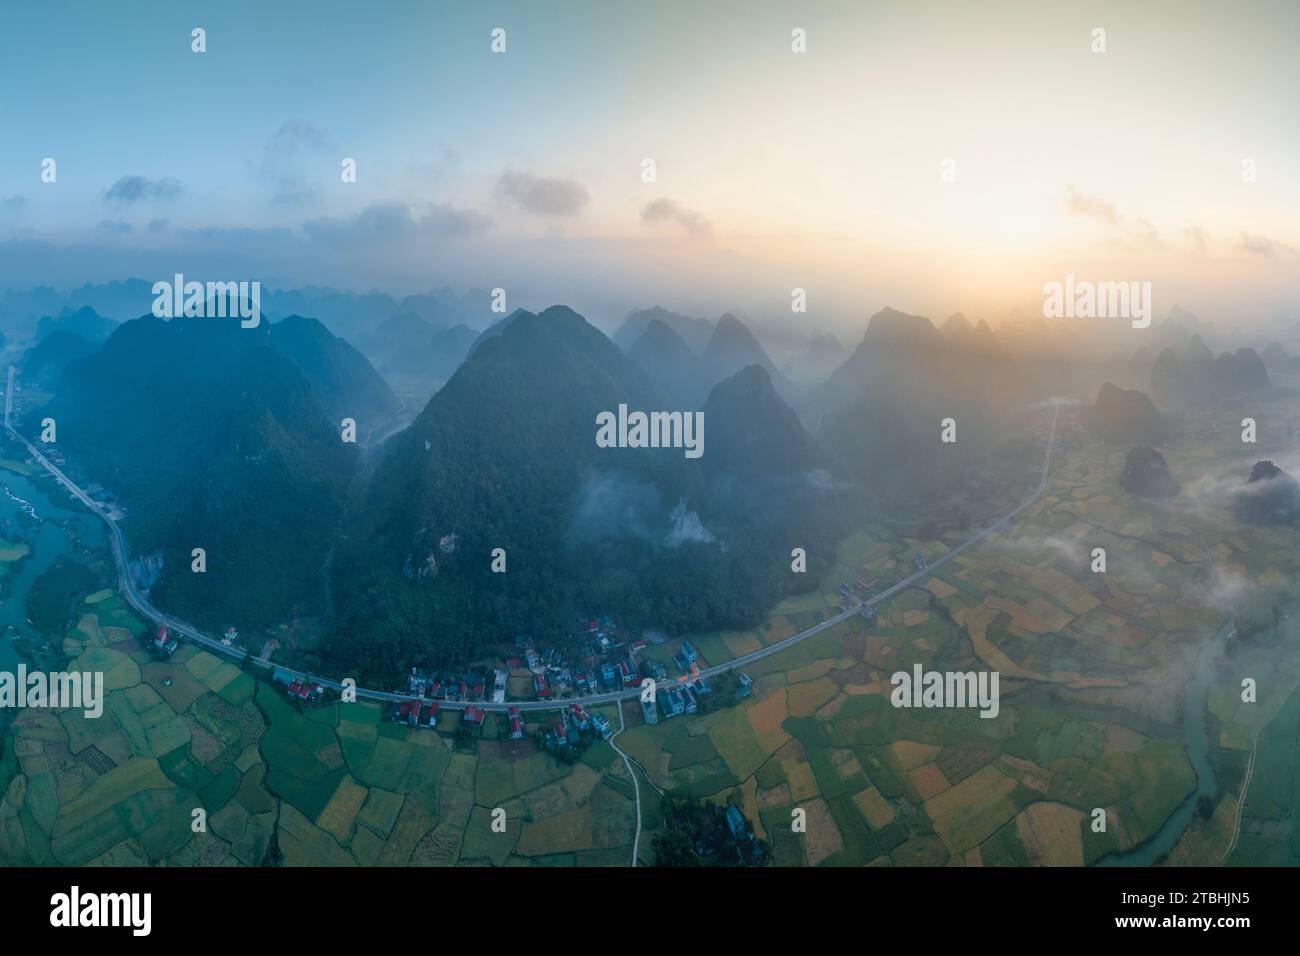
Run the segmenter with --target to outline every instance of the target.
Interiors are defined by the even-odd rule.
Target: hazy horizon
[[[514,4],[434,7],[409,2],[382,6],[356,21],[346,4],[277,5],[179,6],[136,24],[95,9],[73,20],[19,11],[0,43],[0,72],[37,79],[32,93],[6,111],[12,147],[0,159],[0,285],[13,288],[186,275],[406,294],[443,286],[509,289],[513,303],[565,302],[604,327],[649,304],[712,318],[730,309],[763,324],[846,334],[886,305],[939,320],[956,311],[997,324],[1008,315],[1041,315],[1043,283],[1064,278],[1151,282],[1158,317],[1176,303],[1220,324],[1300,315],[1298,65],[1287,49],[1300,15],[1293,3],[1264,2],[1252,17],[1200,3],[1042,10],[1031,4],[792,8],[744,3],[745,31],[731,26],[737,5],[645,11],[578,2],[559,15]],[[791,288],[807,290],[807,314],[790,315]],[[190,30],[206,29],[207,52],[191,53]],[[57,182],[41,182],[43,158],[57,160]],[[357,182],[341,182],[343,159],[357,160]],[[792,53],[791,30],[806,30],[806,53]],[[490,51],[495,27],[507,30],[506,52]],[[1106,29],[1106,52],[1091,52],[1094,28]],[[655,160],[656,182],[642,182],[643,159]],[[80,69],[47,71],[55,55]],[[1242,181],[1245,161],[1254,162],[1255,182]]]

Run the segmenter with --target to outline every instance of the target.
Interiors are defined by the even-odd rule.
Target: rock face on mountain
[[[1245,486],[1237,491],[1234,497],[1234,511],[1239,519],[1248,523],[1273,526],[1280,525],[1292,526],[1300,522],[1300,486],[1293,477],[1269,460],[1261,460],[1254,465]]]
[[[644,333],[627,350],[628,357],[641,368],[652,383],[675,409],[697,409],[704,399],[706,388],[704,368],[700,360],[690,349],[684,339],[665,322],[655,319],[648,324]]]
[[[698,354],[703,350],[713,332],[713,324],[706,319],[689,317],[657,306],[629,314],[611,338],[625,353],[644,334],[651,322],[658,321],[666,325],[679,335],[693,353]]]
[[[332,577],[338,620],[322,651],[335,666],[367,673],[397,673],[413,664],[462,660],[514,633],[556,640],[578,616],[600,611],[675,632],[742,625],[802,581],[790,582],[788,542],[797,528],[824,548],[840,531],[814,511],[815,494],[766,498],[750,470],[804,464],[801,430],[758,371],[723,386],[704,416],[702,458],[688,458],[683,447],[604,447],[596,442],[598,419],[603,413],[663,411],[672,407],[640,368],[600,331],[565,306],[535,314],[520,311],[470,356],[407,429],[388,441],[357,488]],[[493,551],[502,548],[509,573],[493,573]],[[758,442],[763,415],[772,416],[774,434]]]
[[[1105,442],[1126,444],[1160,442],[1168,435],[1168,424],[1147,395],[1140,391],[1123,389],[1108,382],[1101,386],[1095,403],[1086,410],[1083,416],[1084,425],[1092,433]]]
[[[1165,459],[1158,451],[1148,446],[1138,446],[1128,452],[1124,468],[1120,478],[1120,486],[1130,493],[1142,497],[1159,498],[1172,497],[1178,494],[1180,487],[1170,473]]]
[[[26,350],[21,361],[24,385],[48,391],[56,389],[67,365],[93,352],[98,346],[83,336],[67,330],[56,330],[43,338],[34,346]]]
[[[182,318],[165,321],[148,316],[122,324],[99,350],[68,364],[52,402],[34,411],[24,426],[33,434],[44,416],[56,419],[58,442],[75,473],[86,474],[119,497],[128,510],[122,526],[136,554],[163,550],[165,565],[152,593],[159,606],[210,629],[253,628],[286,621],[298,613],[319,614],[325,599],[321,566],[339,520],[346,490],[359,464],[357,446],[343,443],[307,374],[273,346],[269,324],[243,330],[236,319]],[[205,549],[207,572],[191,573],[191,550]]]

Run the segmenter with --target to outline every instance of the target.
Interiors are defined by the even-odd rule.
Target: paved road
[[[789,648],[848,619],[910,587],[1016,518],[1040,498],[1047,486],[1060,406],[1055,405],[1039,484],[1031,496],[1019,506],[956,547],[887,589],[803,631],[770,645],[727,662],[701,670],[701,675],[706,677],[743,667]],[[129,569],[129,548],[125,537],[118,524],[91,498],[14,428],[10,421],[14,368],[10,366],[5,405],[5,428],[61,484],[108,525],[122,593],[131,605],[150,621],[166,624],[169,630],[222,655],[242,661],[245,655],[243,650],[228,646],[152,606],[137,589]],[[576,703],[585,707],[640,698],[641,687],[627,689],[582,697],[551,701],[469,702],[440,701],[440,708],[456,710],[474,706],[490,711],[502,712],[517,706],[522,712],[557,710]],[[357,698],[388,702],[421,699],[413,695],[357,687]],[[287,670],[335,691],[344,689],[341,682],[285,666]],[[656,688],[665,690],[678,685],[679,681],[667,680],[658,683]],[[281,666],[260,658],[252,659],[263,667]]]

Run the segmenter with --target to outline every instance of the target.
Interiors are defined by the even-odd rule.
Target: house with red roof
[[[287,688],[287,697],[301,701],[305,701],[323,696],[325,690],[317,683],[298,680],[290,683]]]
[[[155,649],[165,656],[170,656],[178,649],[178,644],[176,640],[169,637],[166,625],[160,623],[154,642]]]
[[[582,705],[574,703],[570,705],[569,717],[575,728],[580,731],[588,729],[590,723],[588,718]]]

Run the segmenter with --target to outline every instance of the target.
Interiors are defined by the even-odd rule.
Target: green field
[[[881,606],[871,623],[857,616],[748,668],[754,694],[734,707],[644,725],[635,706],[618,741],[663,791],[741,806],[778,865],[1082,865],[1146,841],[1194,789],[1195,775],[1183,744],[1182,690],[1192,661],[1229,617],[1243,632],[1215,666],[1205,730],[1218,790],[1167,856],[1171,865],[1300,863],[1297,793],[1300,697],[1300,629],[1280,615],[1291,605],[1300,559],[1290,530],[1243,527],[1221,508],[1190,493],[1171,502],[1141,502],[1118,489],[1125,451],[1075,438],[1065,413],[1063,449],[1045,495],[1017,521]],[[446,711],[437,731],[394,726],[376,703],[291,705],[276,687],[205,651],[185,645],[170,662],[157,661],[137,640],[148,631],[116,594],[67,566],[34,595],[41,614],[71,625],[62,646],[72,668],[103,671],[108,691],[104,715],[23,711],[8,730],[0,757],[0,862],[11,864],[340,865],[628,865],[636,823],[632,787],[622,760],[602,741],[569,766],[538,750],[534,740],[508,741],[495,717],[480,737],[463,733],[458,716]],[[691,636],[704,664],[721,663],[795,633],[839,609],[839,583],[885,586],[910,572],[917,551],[934,562],[969,532],[919,542],[881,525],[847,536],[821,589],[782,602],[757,629]],[[1242,449],[1233,425],[1241,410],[1228,407],[1161,448],[1180,481],[1241,479],[1256,459],[1282,455],[1290,446],[1281,429],[1263,429],[1273,443]],[[973,711],[899,709],[889,703],[890,675],[918,663],[929,669],[1001,673],[1001,713],[988,721]],[[658,799],[643,780],[642,862],[652,862]],[[645,654],[668,663],[676,642],[648,647]],[[1105,574],[1088,566],[1093,548],[1106,551]],[[1256,681],[1257,700],[1241,700],[1245,678]],[[1096,809],[1105,811],[1104,834],[1089,825]],[[1287,415],[1281,399],[1255,413]],[[0,541],[0,562],[23,556]],[[206,812],[206,830],[192,828],[196,808]]]
[[[561,765],[529,740],[463,739],[389,724],[375,703],[331,704],[303,709],[286,701],[276,688],[193,646],[183,646],[169,662],[157,661],[136,639],[147,630],[112,593],[98,591],[84,601],[63,646],[70,668],[103,671],[107,693],[103,716],[88,719],[81,711],[22,711],[7,732],[0,761],[0,863],[7,865],[259,865],[276,861],[289,865],[624,864],[630,861],[635,819],[627,772],[604,743],[573,768]],[[492,828],[492,811],[506,811],[504,833]],[[195,831],[194,811],[206,813],[207,828]]]

